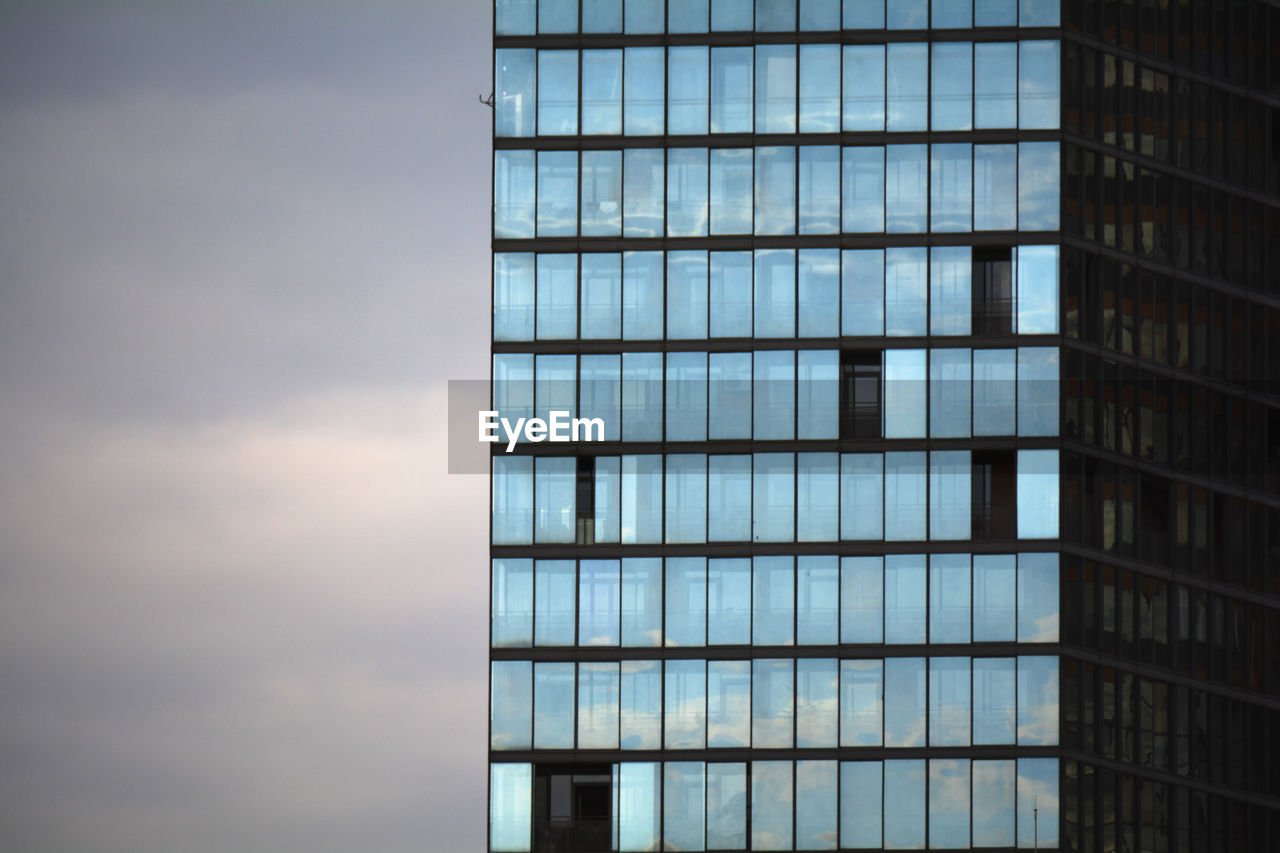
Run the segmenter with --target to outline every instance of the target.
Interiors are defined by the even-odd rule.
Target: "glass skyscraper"
[[[1267,3],[1139,0],[496,0],[494,40],[492,407],[511,420],[559,411],[604,422],[604,441],[495,443],[492,459],[489,850],[493,851],[890,850],[1272,851],[1280,845],[1280,400],[1274,380],[1280,367],[1280,9]]]

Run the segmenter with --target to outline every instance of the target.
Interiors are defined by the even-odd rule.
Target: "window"
[[[879,438],[881,434],[881,354],[877,352],[863,353],[844,349],[841,353],[841,409],[840,436],[844,439],[870,439]]]
[[[977,539],[1014,539],[1018,531],[1016,513],[1020,500],[1016,499],[1015,457],[1012,453],[1003,451],[974,451],[972,458],[972,538]]]
[[[1009,335],[1013,333],[1013,304],[1012,251],[1007,247],[979,247],[973,249],[972,296],[973,335]]]

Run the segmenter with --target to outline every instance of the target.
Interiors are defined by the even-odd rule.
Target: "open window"
[[[881,415],[881,353],[877,351],[868,352],[842,351],[840,355],[841,380],[840,389],[841,397],[840,438],[845,439],[876,439],[882,436]]]
[[[594,544],[595,528],[594,510],[595,494],[595,456],[578,456],[576,466],[576,544]]]
[[[552,766],[540,765],[535,767],[533,814],[534,818],[532,850],[536,853],[595,853],[612,849],[612,777],[610,765]]]
[[[1009,335],[1013,333],[1013,297],[1014,289],[1012,251],[1010,247],[979,247],[973,249],[972,305],[973,335]]]
[[[1013,451],[974,451],[972,458],[972,537],[976,540],[1009,540],[1017,538],[1016,455]]]

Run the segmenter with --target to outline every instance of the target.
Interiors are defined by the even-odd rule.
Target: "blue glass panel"
[[[540,151],[537,155],[537,236],[574,236],[578,229],[578,153],[570,151]]]
[[[834,234],[840,231],[840,149],[836,146],[800,146],[799,151],[799,234]]]
[[[839,466],[837,453],[799,453],[797,457],[797,541],[834,541],[838,539],[838,514]],[[831,607],[833,632],[835,597],[828,603]]]
[[[537,5],[535,0],[496,0],[495,17],[495,34],[500,35],[530,35],[535,34]]]
[[[665,682],[664,699],[664,749],[701,749],[706,747],[706,660],[667,660],[664,665]]]
[[[930,159],[930,214],[931,230],[935,232],[963,232],[972,230],[973,185],[972,147],[966,143],[932,144]]]
[[[1018,758],[1017,763],[1017,845],[1021,848],[1053,849],[1059,847],[1059,763],[1057,758]]]
[[[617,253],[592,253],[581,255],[582,302],[581,313],[581,334],[583,338],[616,339],[621,337],[622,321],[622,290],[621,255]]]
[[[669,149],[667,164],[667,236],[706,236],[708,227],[708,150],[704,148]]]
[[[532,540],[533,498],[533,461],[531,457],[516,457],[501,456],[493,458],[492,513],[492,544],[529,544]]]
[[[707,495],[707,458],[705,454],[673,454],[666,457],[666,510],[665,541],[669,544],[706,542]],[[699,358],[705,358],[704,354],[698,353]]]
[[[796,0],[755,0],[755,29],[760,32],[773,31],[794,31],[796,27]]]
[[[799,8],[800,12],[799,29],[803,31],[832,31],[841,29],[841,17],[840,0],[800,0]]]
[[[1059,61],[1060,49],[1058,41],[1022,41],[1019,48],[1018,77],[1018,126],[1022,129],[1057,129],[1060,122],[1060,72]]]
[[[744,542],[750,540],[751,496],[751,457],[747,455],[711,455],[709,459],[709,541],[737,541]]]
[[[1056,656],[1018,656],[1017,691],[1018,696],[1017,711],[1018,730],[1017,741],[1019,745],[1057,745],[1059,729],[1059,662]]]
[[[1017,478],[1017,525],[1019,538],[1058,538],[1059,498],[1058,450],[1019,450],[1018,455]]]
[[[970,657],[935,657],[929,659],[929,706],[928,717],[930,746],[966,746],[970,745],[971,695],[970,672]],[[958,847],[962,844],[948,844],[947,847]],[[966,772],[966,797],[967,793],[967,776]]]
[[[665,645],[670,646],[704,646],[706,642],[706,621],[707,579],[706,558],[698,557],[667,558],[665,565],[666,580],[665,587]]]
[[[1016,70],[1018,46],[1016,42],[990,42],[974,44],[974,125],[978,128],[1012,128],[1017,126],[1018,95]]]
[[[926,832],[925,760],[891,760],[884,763],[884,844],[886,849],[924,849]]]
[[[804,439],[838,439],[839,424],[839,352],[835,350],[811,351],[801,350],[798,354],[797,375],[798,379],[797,398],[798,405],[797,430],[798,437]],[[826,517],[820,514],[814,517],[812,535],[817,536],[817,530],[825,529],[819,519]],[[835,523],[835,496],[833,483],[831,524]],[[832,526],[830,536],[824,535],[824,539],[837,539]],[[819,508],[815,504],[812,509],[816,514]]]
[[[708,330],[708,254],[704,251],[672,251],[667,253],[667,339],[706,339]]]
[[[795,573],[793,557],[766,556],[753,558],[753,594],[752,643],[757,646],[788,646],[794,644],[795,600]]]
[[[1059,350],[1055,347],[1032,348],[1024,347],[1018,349],[1018,434],[1024,436],[1056,436],[1059,431]]]
[[[975,26],[1017,26],[1017,0],[975,0]]]
[[[970,587],[971,577],[970,556],[966,554],[935,554],[930,556],[929,601],[929,642],[934,643],[970,643],[971,597]],[[966,730],[968,716],[966,710]],[[968,667],[966,662],[966,680]]]
[[[556,339],[571,339],[577,337],[577,299],[578,291],[577,270],[578,256],[574,254],[538,254],[536,263],[537,277],[537,300],[536,335],[539,340]]]
[[[884,708],[884,660],[842,660],[840,666],[840,747],[878,746],[883,743]]]
[[[842,176],[842,231],[848,233],[878,233],[884,231],[885,217],[885,150],[881,147],[845,147],[843,151]]]
[[[668,19],[667,24],[668,32],[675,33],[708,33],[710,0],[684,0],[684,2],[670,4],[667,13]]]
[[[972,737],[974,744],[1011,744],[1015,742],[1016,685],[1016,658],[974,658],[972,671],[973,687],[973,704]]]
[[[897,349],[884,351],[884,437],[889,438],[905,438],[922,437],[926,436],[927,386],[926,350],[906,350]]]
[[[794,660],[754,659],[752,665],[752,748],[789,748],[793,746],[794,700]],[[789,804],[786,812],[790,814]]]
[[[534,329],[534,307],[535,301],[534,278],[534,255],[530,253],[494,253],[493,335],[496,341],[532,340]]]
[[[491,749],[529,749],[532,742],[532,669],[529,661],[493,661],[491,665],[490,743]]]
[[[495,108],[494,135],[500,137],[525,137],[535,135],[536,99],[534,89],[536,56],[534,49],[496,49],[495,54]]]
[[[622,0],[581,0],[582,6],[582,17],[581,32],[586,33],[620,33],[622,29]]]
[[[1055,334],[1059,331],[1058,316],[1059,247],[1051,246],[1022,246],[1015,249],[1017,289],[1017,333],[1022,334]]]
[[[709,107],[709,49],[705,46],[672,46],[668,53],[668,134],[704,134],[708,133]]]
[[[887,46],[886,67],[887,129],[891,131],[907,131],[926,130],[928,126],[928,45],[921,43],[896,43]],[[913,0],[897,0],[889,5],[890,11],[908,4]]]
[[[745,763],[707,763],[707,806],[706,845],[708,849],[742,850],[746,848],[746,810],[747,800]]]
[[[622,151],[583,151],[582,156],[581,195],[581,233],[585,236],[617,236],[621,234],[623,189]]]
[[[712,149],[710,155],[710,234],[748,234],[752,232],[753,198],[753,149]]]
[[[624,31],[629,34],[647,34],[662,33],[664,29],[664,0],[626,0],[625,5]]]
[[[750,746],[751,726],[751,661],[709,661],[708,666],[708,719],[707,746],[711,748],[745,748]]]
[[[664,49],[660,47],[626,47],[624,51],[624,134],[629,135],[658,135],[664,133],[665,79],[665,60]]]
[[[1016,577],[1015,570],[1016,558],[1012,555],[973,555],[973,641],[978,642],[1013,642],[1016,638]]]
[[[803,760],[797,762],[795,771],[796,803],[795,850],[835,850],[837,837],[837,762],[833,760]]]
[[[749,251],[739,252],[710,252],[710,337],[750,337],[752,330],[753,296],[753,254]]]
[[[759,338],[795,336],[796,312],[796,257],[794,249],[767,249],[755,251],[754,298],[754,335]]]
[[[623,255],[623,338],[630,340],[661,339],[663,326],[663,254],[659,252],[628,252]]]
[[[931,759],[929,763],[929,843],[932,848],[967,849],[970,845],[970,761],[966,759]]]
[[[703,849],[705,830],[705,762],[666,762],[664,766],[663,807],[663,850],[691,851]]]
[[[882,845],[882,800],[883,766],[881,762],[840,762],[840,819],[839,842],[841,847],[851,849],[879,849]]]
[[[834,132],[840,129],[840,65],[841,57],[839,44],[824,45],[802,45],[799,49],[800,98],[799,103],[799,131],[804,132]]]
[[[1023,142],[1018,144],[1018,228],[1023,231],[1054,230],[1059,229],[1059,194],[1061,179],[1058,142]]]
[[[994,350],[973,350],[973,435],[1015,435],[1015,393],[1016,351],[1011,349]]]
[[[648,647],[662,645],[661,631],[663,612],[663,598],[662,594],[663,570],[661,558],[626,558],[621,561],[621,645],[629,647]]]
[[[768,235],[794,234],[796,227],[796,148],[792,146],[777,147],[760,147],[755,149],[754,233]]]
[[[974,195],[973,226],[975,231],[1000,230],[1014,230],[1017,226],[1017,210],[1014,195],[1009,190],[1016,183],[1017,163],[1017,147],[1011,144],[995,145],[974,145],[973,191]]]
[[[972,768],[973,793],[972,814],[972,842],[975,847],[1013,847],[1015,843],[1015,762],[1011,760],[993,760],[989,761],[974,761]]]
[[[924,453],[886,453],[885,458],[885,539],[893,541],[912,540],[924,540],[926,532],[926,481]]]
[[[848,131],[875,131],[884,130],[886,117],[885,96],[885,45],[880,45],[843,45],[842,129]],[[883,14],[883,3],[877,3],[880,9]]]
[[[526,647],[532,645],[533,617],[533,562],[528,559],[494,559],[492,563],[491,634],[491,646],[496,647]]]
[[[915,248],[894,248],[885,250],[885,327],[887,335],[898,336],[926,335],[928,311],[928,255],[925,247]],[[920,392],[923,397],[923,387]]]
[[[927,612],[927,573],[925,557],[921,555],[887,555],[884,562],[885,612],[885,643],[890,644],[916,644],[926,642]]]
[[[970,410],[971,392],[970,372],[971,351],[967,349],[935,349],[930,351],[929,399],[931,437],[968,437],[970,433],[971,414]]]
[[[751,434],[752,388],[752,353],[710,353],[709,358],[709,435],[711,439],[749,438]]]
[[[578,646],[616,646],[620,644],[620,564],[618,560],[584,560],[579,563],[578,616]]]
[[[708,564],[708,645],[749,645],[751,641],[751,561],[747,558],[730,558],[726,559],[709,559]],[[749,705],[748,712],[744,718],[749,718]]]
[[[660,796],[660,765],[656,762],[623,762],[619,764],[618,829],[619,849],[623,851],[648,851],[657,849],[659,842],[659,828],[661,819]]]
[[[804,645],[835,645],[840,642],[839,635],[840,574],[837,556],[801,556],[797,558],[797,586],[798,592],[797,621],[797,643]],[[834,684],[834,662],[831,676]],[[832,698],[834,714],[834,685]],[[835,745],[833,736],[831,745]]]
[[[539,50],[538,55],[538,95],[537,106],[539,135],[572,135],[578,132],[578,50]]]
[[[753,353],[753,435],[757,440],[766,439],[778,440],[795,438],[795,352],[783,350],[766,350]]]
[[[582,51],[582,133],[586,135],[597,134],[620,134],[622,130],[622,87],[623,51],[618,49]]]
[[[620,714],[621,749],[656,749],[661,747],[662,701],[662,670],[660,661],[621,661]],[[622,815],[623,837],[626,837],[627,811],[625,807],[626,781],[625,768],[636,766],[628,763],[623,763],[623,802]],[[623,849],[646,849],[639,847]]]
[[[753,761],[751,768],[751,847],[752,851],[765,850],[793,850],[793,766],[791,761]]]
[[[710,116],[710,133],[748,133],[752,131],[754,94],[753,75],[754,56],[752,47],[716,47],[711,49]],[[713,5],[713,27],[715,7]]]
[[[534,237],[536,172],[535,165],[535,151],[498,150],[494,152],[494,238],[528,239]]]
[[[932,130],[970,130],[973,126],[973,46],[971,42],[937,42],[932,45],[931,62],[931,110],[930,125]],[[935,10],[939,0],[934,0]]]
[[[840,617],[840,642],[848,644],[857,643],[881,643],[883,639],[884,595],[883,557],[841,557]]]
[[[972,483],[970,451],[930,451],[929,498],[929,538],[936,540],[968,540],[971,534],[971,501]]]
[[[929,168],[929,145],[891,145],[886,147],[885,184],[885,230],[889,233],[917,233],[926,231],[928,214]]]
[[[794,455],[789,453],[764,453],[753,456],[753,542],[794,542]]]
[[[576,413],[576,381],[577,377],[576,357],[571,355],[540,355],[535,356],[535,405],[537,416],[550,423],[551,413],[557,411],[567,412],[571,418]],[[542,441],[542,437],[530,436],[531,440]],[[538,523],[542,524],[542,519],[538,518]],[[539,515],[543,514],[540,508]]]
[[[1060,0],[1019,0],[1019,19],[1018,24],[1023,27],[1038,26],[1055,27],[1060,25]]]
[[[495,853],[525,853],[531,849],[532,816],[531,812],[533,787],[532,764],[492,764],[490,768],[489,849]]]
[[[594,543],[616,543],[620,541],[621,477],[621,457],[603,457],[596,457],[595,468],[593,527]],[[590,359],[605,359],[614,362],[606,368],[616,377],[620,367],[620,355],[608,356],[583,356],[584,365]],[[620,382],[615,378],[612,383],[615,393],[613,412],[617,421],[617,393],[620,389]],[[610,434],[606,420],[606,437]],[[584,373],[584,387],[587,378]],[[586,403],[584,399],[584,417]],[[615,425],[614,432],[619,428]]]
[[[971,331],[972,296],[972,251],[970,247],[935,247],[930,250],[930,332],[935,335],[968,335]]]
[[[619,666],[618,662],[578,663],[578,749],[617,749],[619,740]]]
[[[574,644],[576,607],[576,568],[573,560],[537,560],[535,564],[535,626],[534,643],[538,646],[570,646]]]
[[[928,0],[890,0],[887,4],[887,29],[922,29],[928,27]]]
[[[876,540],[882,538],[883,526],[883,458],[881,454],[841,454],[841,512],[840,535],[843,540]]]
[[[840,313],[839,309],[841,268],[839,250],[833,249],[803,249],[798,251],[799,333],[800,337],[835,337],[839,335]]]
[[[884,335],[884,290],[885,258],[883,249],[862,250],[844,250],[841,254],[841,315],[842,331],[844,335]]]
[[[575,664],[571,662],[535,662],[533,670],[533,712],[534,724],[533,747],[537,749],[570,749],[574,747],[575,687]]]
[[[883,29],[885,25],[885,0],[843,0],[843,29]]]
[[[1024,553],[1017,556],[1017,601],[1018,641],[1030,643],[1039,642],[1057,642],[1059,638],[1059,578],[1058,555],[1053,553],[1040,554]]]
[[[750,31],[753,26],[753,0],[712,0],[711,7],[711,31]]]
[[[538,30],[539,34],[550,33],[572,33],[578,31],[578,5],[577,0],[538,0]]]
[[[931,26],[936,29],[951,28],[970,28],[973,24],[973,0],[932,0],[931,7]]]
[[[662,476],[661,455],[650,455],[626,455],[622,457],[621,498],[621,544],[660,543],[662,530]]]
[[[661,149],[628,149],[624,152],[623,171],[623,235],[627,237],[657,237],[663,234],[664,154]]]

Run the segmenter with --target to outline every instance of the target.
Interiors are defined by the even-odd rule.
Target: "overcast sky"
[[[446,379],[484,377],[487,351],[489,112],[475,97],[490,90],[489,3],[472,0],[198,0],[8,0],[0,4],[0,852],[463,851],[483,849],[485,802],[486,483],[481,476],[446,476],[443,421]]]

